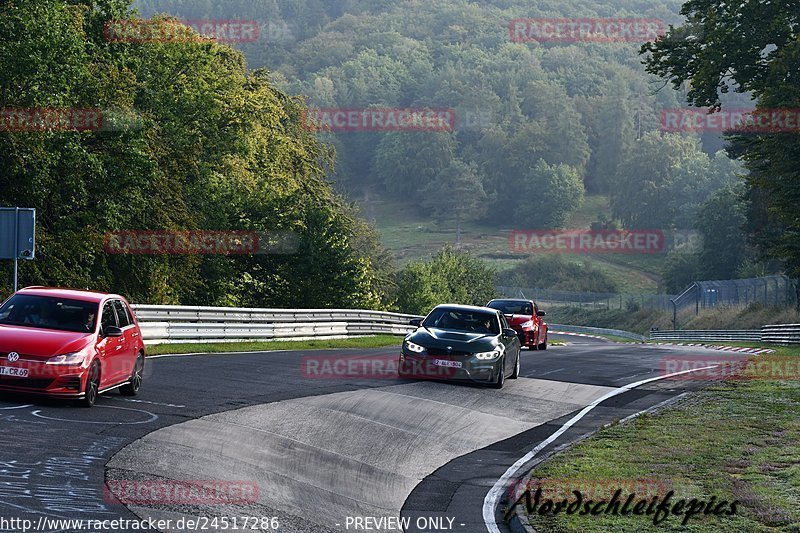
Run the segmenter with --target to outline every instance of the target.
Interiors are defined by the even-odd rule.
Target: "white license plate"
[[[449,367],[456,368],[462,368],[462,362],[458,361],[444,360],[435,359],[432,363],[436,366]]]
[[[0,376],[18,377],[23,378],[28,376],[28,369],[24,368],[8,367],[0,366]]]

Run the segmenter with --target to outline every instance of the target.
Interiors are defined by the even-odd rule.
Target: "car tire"
[[[143,376],[145,361],[144,354],[140,352],[137,357],[129,383],[120,388],[120,395],[131,397],[137,396],[143,382]]]
[[[545,342],[538,345],[538,350],[547,350],[547,336],[545,336]]]
[[[500,371],[494,382],[492,382],[490,386],[495,389],[502,389],[504,385],[505,381],[505,372],[504,367],[506,361],[502,360],[499,365]]]
[[[519,375],[520,375],[521,357],[521,347],[518,351],[514,370],[509,379],[518,379]]]
[[[94,361],[91,366],[88,373],[83,398],[79,399],[79,403],[82,407],[89,408],[94,406],[99,396],[100,380],[100,365],[98,361]]]

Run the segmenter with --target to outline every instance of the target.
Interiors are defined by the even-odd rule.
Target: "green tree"
[[[697,218],[697,229],[702,237],[702,248],[699,254],[699,273],[702,279],[730,279],[736,277],[736,273],[746,258],[746,235],[743,229],[746,219],[746,208],[743,201],[741,190],[737,191],[731,187],[726,187],[713,195],[703,204]]]
[[[800,11],[796,1],[763,3],[743,0],[720,2],[712,0],[690,0],[684,4],[681,13],[685,18],[685,25],[674,29],[661,39],[642,48],[648,72],[664,77],[677,89],[689,84],[687,98],[690,105],[720,107],[720,96],[730,91],[753,94],[760,109],[795,109],[800,107],[800,77],[796,66],[800,63],[800,39],[797,34],[800,23]],[[729,154],[742,159],[750,173],[747,178],[748,196],[751,202],[749,217],[755,243],[767,256],[784,259],[789,275],[800,276],[800,219],[796,216],[800,187],[800,140],[797,135],[767,132],[733,136]],[[797,284],[797,304],[800,309],[800,284]]]
[[[510,206],[513,220],[520,227],[553,228],[564,227],[573,211],[579,207],[583,200],[583,183],[577,171],[565,164],[551,165],[540,159],[536,164],[521,173],[513,182],[515,186],[506,196],[498,200],[498,204]]]
[[[450,165],[455,155],[456,143],[452,134],[441,132],[397,132],[384,135],[376,151],[374,171],[389,191],[417,201],[422,199],[421,191],[437,178],[441,172]]]
[[[446,303],[474,305],[484,305],[493,298],[495,292],[494,285],[495,271],[483,262],[466,252],[456,250],[448,246],[443,249],[428,262],[411,262],[397,274],[397,306],[403,313],[426,314],[436,305]]]
[[[483,188],[476,164],[468,164],[456,158],[436,176],[435,180],[428,184],[422,192],[422,204],[438,221],[455,220],[456,224],[456,243],[460,245],[462,222],[473,220],[483,217],[486,213],[488,208],[488,198]]]
[[[666,229],[675,227],[683,229],[693,227],[694,219],[701,203],[706,199],[710,177],[710,162],[695,139],[674,134],[662,134],[653,131],[637,141],[619,168],[610,198],[613,212],[627,227],[636,228]]]
[[[146,303],[341,306],[383,306],[382,282],[372,255],[360,250],[361,224],[326,182],[323,170],[331,164],[330,153],[301,124],[302,104],[273,88],[265,71],[248,72],[243,55],[228,46],[202,39],[179,43],[128,43],[107,41],[102,32],[108,20],[129,17],[127,1],[10,0],[0,4],[0,107],[103,108],[103,127],[98,131],[0,131],[0,198],[9,204],[38,208],[37,260],[23,265],[21,283],[90,287],[124,293],[134,301]],[[120,230],[194,230],[287,231],[297,236],[298,248],[295,254],[223,255],[119,255],[106,253],[102,244],[107,233]],[[158,17],[154,24],[174,24],[173,19]]]

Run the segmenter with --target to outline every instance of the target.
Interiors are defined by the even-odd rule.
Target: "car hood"
[[[521,315],[516,314],[512,315],[505,315],[509,325],[513,326],[520,325],[526,322],[533,320],[533,317],[529,315]]]
[[[498,339],[496,335],[490,334],[474,333],[421,327],[409,336],[409,340],[414,343],[429,349],[436,349],[440,348],[445,350],[449,347],[455,352],[473,352],[491,351],[498,343]]]
[[[78,351],[86,347],[91,342],[92,334],[75,332],[70,332],[6,325],[0,324],[0,353],[17,352],[24,357],[31,357],[37,359],[45,359],[57,355]]]

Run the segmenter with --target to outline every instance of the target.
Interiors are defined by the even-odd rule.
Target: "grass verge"
[[[737,512],[734,516],[695,515],[682,527],[685,511],[678,516],[672,515],[658,525],[653,524],[654,514],[638,516],[546,514],[542,516],[536,511],[530,515],[531,524],[539,531],[584,531],[593,532],[622,531],[798,531],[800,527],[800,421],[800,381],[738,380],[722,382],[694,395],[681,405],[654,415],[644,415],[629,424],[611,426],[545,463],[536,470],[536,478],[552,480],[570,480],[569,484],[608,482],[608,489],[599,498],[611,499],[620,480],[654,480],[663,484],[675,492],[671,503],[681,499],[709,502],[713,495],[717,503],[738,501]],[[798,355],[797,349],[784,349],[782,355]]]
[[[174,354],[238,352],[250,352],[284,350],[310,350],[360,348],[374,348],[398,346],[402,343],[402,337],[387,335],[372,336],[341,339],[294,341],[275,341],[255,342],[192,344],[164,344],[148,346],[147,351],[148,356]]]

